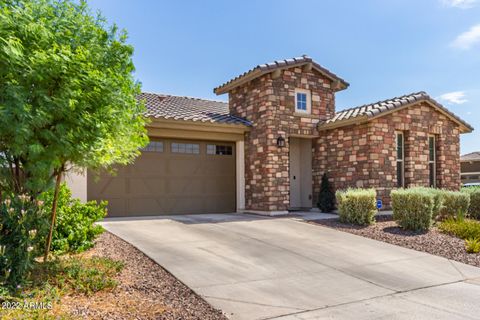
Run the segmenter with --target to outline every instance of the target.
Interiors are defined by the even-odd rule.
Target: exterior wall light
[[[277,139],[277,147],[281,148],[284,147],[285,147],[285,138],[284,138],[281,136],[280,135]]]

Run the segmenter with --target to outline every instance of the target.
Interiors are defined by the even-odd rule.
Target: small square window
[[[142,148],[142,151],[147,152],[163,152],[163,142],[159,141],[150,141],[148,145],[146,147]]]
[[[212,155],[214,155],[216,151],[216,145],[214,145],[208,144],[207,147],[207,154]]]
[[[310,91],[301,89],[296,89],[295,92],[295,110],[296,112],[305,113],[310,113],[311,111],[311,100]]]
[[[200,152],[200,148],[199,144],[176,143],[175,143],[172,143],[171,146],[171,152],[174,153],[178,153],[195,154],[199,154]]]
[[[231,155],[233,154],[233,150],[232,146],[207,144],[207,154],[212,155]]]

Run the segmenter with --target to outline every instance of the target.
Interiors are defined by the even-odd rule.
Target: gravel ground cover
[[[478,267],[480,267],[480,254],[471,254],[466,252],[464,240],[443,233],[434,227],[427,232],[418,232],[406,231],[401,228],[392,220],[391,216],[377,216],[375,224],[368,226],[360,226],[343,223],[340,222],[338,218],[312,221],[310,223],[321,225],[342,231],[404,247],[433,254],[464,263]]]
[[[176,319],[227,320],[221,311],[215,309],[172,275],[131,245],[108,232],[104,232],[97,240],[94,248],[88,251],[86,255],[106,257],[124,262],[125,266],[116,279],[119,283],[117,287],[110,291],[101,291],[90,297],[74,296],[62,298],[62,309],[73,315],[86,319]]]

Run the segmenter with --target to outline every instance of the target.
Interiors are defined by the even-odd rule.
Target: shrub
[[[321,182],[319,197],[319,201],[318,206],[322,212],[324,212],[328,213],[333,211],[335,207],[335,193],[326,173],[324,173],[322,177]]]
[[[480,219],[480,187],[469,187],[465,188],[462,188],[462,192],[463,192],[469,195],[470,199],[470,203],[468,211],[468,214],[471,218]]]
[[[77,292],[80,292],[88,295],[105,289],[113,288],[117,285],[117,281],[112,277],[123,269],[124,264],[121,262],[102,257],[93,257],[89,259],[74,258],[66,260],[61,266],[63,267],[62,274],[57,281],[61,284],[68,283],[69,287]]]
[[[348,189],[343,191],[336,191],[336,197],[338,208],[340,221],[361,225],[368,225],[373,223],[375,214],[377,212],[376,203],[376,193],[375,189]]]
[[[408,230],[419,231],[428,230],[432,223],[433,210],[435,205],[435,194],[426,188],[412,188],[410,189],[399,189],[391,192],[391,197],[393,213],[393,217],[401,227]]]
[[[34,266],[34,260],[41,252],[45,244],[44,240],[48,230],[48,211],[40,202],[34,201],[28,195],[12,195],[7,197],[0,205],[0,284],[14,291],[18,285],[23,285],[30,272]]]
[[[439,218],[444,219],[453,217],[462,219],[466,215],[468,211],[470,200],[470,195],[464,192],[454,191],[440,190],[442,199],[442,205],[439,212]]]
[[[440,216],[440,213],[442,209],[444,201],[443,192],[444,191],[440,189],[430,188],[423,188],[432,194],[433,198],[432,218],[435,220],[436,218]]]
[[[471,238],[466,240],[465,241],[465,247],[467,252],[470,253],[476,253],[480,252],[480,239],[478,238]]]
[[[439,230],[448,234],[456,236],[462,239],[476,238],[480,238],[480,222],[473,220],[467,219],[460,221],[452,218],[448,218],[448,219],[442,222],[438,226]]]
[[[27,319],[56,320],[79,319],[62,308],[62,303],[65,296],[69,301],[73,297],[90,296],[100,291],[109,291],[118,286],[118,277],[124,266],[123,262],[103,257],[87,257],[81,255],[67,256],[57,256],[45,263],[36,264],[25,286],[13,296],[4,287],[0,287],[0,298],[1,302],[19,303],[20,308],[5,308],[0,311],[1,320]],[[37,308],[23,308],[22,306],[36,305],[40,303],[45,307]]]
[[[71,192],[65,184],[61,185],[59,192],[56,224],[53,235],[51,250],[58,253],[73,252],[80,252],[90,248],[94,245],[94,239],[103,232],[103,227],[94,223],[106,217],[106,201],[98,204],[94,200],[83,204],[77,199],[72,199]],[[51,208],[53,197],[53,189],[43,195],[46,207]]]

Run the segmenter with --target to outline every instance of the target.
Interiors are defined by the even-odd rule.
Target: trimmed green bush
[[[459,218],[461,219],[467,215],[469,207],[470,201],[470,195],[464,192],[454,191],[441,190],[442,204],[439,213],[439,218],[443,220],[447,218]]]
[[[432,224],[433,210],[435,205],[435,201],[440,201],[434,197],[436,197],[435,193],[427,188],[412,188],[408,189],[403,189],[393,190],[391,193],[391,203],[393,211],[393,217],[402,228],[415,231],[424,231],[429,229]]]
[[[350,189],[336,191],[336,196],[340,221],[360,225],[368,225],[373,223],[375,214],[377,212],[376,203],[376,193],[375,189]]]
[[[470,203],[468,211],[468,215],[472,218],[476,219],[480,219],[480,187],[465,187],[467,188],[462,188],[462,192],[463,192],[469,195],[470,199]]]
[[[98,205],[94,200],[83,204],[77,199],[72,199],[71,192],[65,184],[62,185],[59,191],[57,217],[52,240],[51,250],[57,253],[76,252],[81,252],[93,247],[95,238],[103,232],[103,228],[95,223],[105,217],[107,213],[106,207],[108,202],[102,202]],[[50,210],[53,198],[53,190],[41,195],[45,200],[45,206]]]

